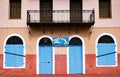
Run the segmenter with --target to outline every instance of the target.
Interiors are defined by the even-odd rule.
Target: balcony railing
[[[78,11],[63,10],[55,10],[51,11],[39,10],[28,10],[27,13],[27,25],[38,24],[45,24],[47,23],[49,24],[53,23],[51,24],[57,23],[62,24],[60,23],[65,23],[70,24],[72,23],[76,24],[74,23],[81,24],[89,24],[90,26],[94,24],[95,21],[94,10],[78,10],[80,11],[76,10]]]

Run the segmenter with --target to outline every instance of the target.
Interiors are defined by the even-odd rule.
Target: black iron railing
[[[40,10],[28,10],[27,13],[27,23],[28,25],[32,23],[35,23],[33,24],[38,23],[90,23],[94,24],[95,20],[95,17],[94,10],[78,10],[80,11],[76,10],[78,11],[63,10],[54,10],[50,11]]]

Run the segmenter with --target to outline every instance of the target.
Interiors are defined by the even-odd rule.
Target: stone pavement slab
[[[120,77],[120,74],[118,75],[119,74],[115,75],[117,74],[105,75],[107,74],[103,75],[99,74],[100,75],[96,74],[98,75],[0,75],[0,77]]]

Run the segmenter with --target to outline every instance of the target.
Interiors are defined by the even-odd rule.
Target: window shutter
[[[115,48],[115,44],[113,43],[107,43],[109,44],[105,43],[99,43],[97,47],[97,49],[98,53],[97,51],[98,56],[97,54],[98,62],[97,61],[98,65],[115,65],[116,63],[115,59],[116,61],[115,56],[115,52],[116,54]]]
[[[14,45],[10,44],[12,45],[7,44],[5,48],[6,52],[5,50],[5,66],[8,67],[22,67],[24,64],[24,59],[25,55],[24,57],[24,51],[23,53],[24,49],[24,48],[22,44],[14,44],[16,45],[12,44]]]

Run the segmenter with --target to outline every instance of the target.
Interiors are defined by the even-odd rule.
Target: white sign
[[[68,39],[69,40],[68,38],[53,38],[53,45],[56,46],[67,46],[69,43]]]

